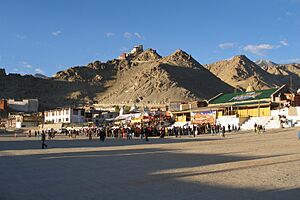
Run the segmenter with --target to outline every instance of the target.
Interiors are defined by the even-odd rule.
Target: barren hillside
[[[129,104],[133,103],[142,104],[166,104],[171,101],[176,100],[192,100],[208,98],[221,92],[229,92],[234,90],[231,87],[224,83],[213,75],[189,55],[183,51],[178,50],[169,56],[159,59],[142,60],[145,62],[138,63],[134,60],[127,63],[133,67],[127,67],[126,70],[122,70],[118,71],[117,76],[118,77],[112,87],[103,94],[99,94],[97,97],[98,101],[104,103],[122,103]]]
[[[230,92],[234,89],[216,77],[195,60],[192,56],[183,51],[178,50],[169,56],[162,58],[153,48],[133,55],[125,59],[116,59],[108,61],[104,63],[97,61],[90,63],[86,66],[75,66],[63,71],[58,72],[51,78],[46,79],[38,78],[28,75],[24,76],[13,74],[8,75],[2,74],[0,78],[0,87],[1,91],[0,98],[13,98],[17,99],[28,98],[38,98],[40,101],[41,109],[45,109],[70,105],[76,105],[89,103],[126,104],[166,104],[171,101],[176,100],[186,100],[207,99],[221,92]]]
[[[207,69],[208,69],[214,74],[225,82],[234,87],[239,88],[245,90],[250,83],[255,89],[265,89],[274,87],[289,83],[290,74],[285,71],[287,70],[281,70],[280,67],[276,65],[272,66],[265,66],[261,67],[256,64],[243,55],[238,55],[240,56],[236,56],[229,60],[224,60],[214,63],[207,65]]]

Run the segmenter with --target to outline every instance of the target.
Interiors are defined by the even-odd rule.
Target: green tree
[[[120,107],[117,105],[113,107],[115,107],[115,112],[120,112]]]

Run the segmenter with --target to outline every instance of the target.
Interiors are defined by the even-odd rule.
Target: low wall
[[[44,124],[39,126],[40,130],[46,129],[50,129],[59,130],[62,128],[62,123],[57,123],[55,124]]]

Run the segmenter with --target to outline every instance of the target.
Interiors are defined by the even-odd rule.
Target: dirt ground
[[[249,133],[227,134],[225,138],[218,136],[202,135],[195,138],[187,136],[180,138],[169,137],[164,139],[152,138],[147,142],[136,139],[130,141],[109,139],[102,143],[96,138],[90,142],[84,138],[70,139],[63,136],[56,137],[55,140],[47,141],[49,149],[41,149],[41,141],[37,138],[0,136],[0,200],[61,199],[65,200],[94,199],[174,199],[265,199],[300,199],[300,141],[297,136],[298,129],[293,129],[279,129],[260,134]]]

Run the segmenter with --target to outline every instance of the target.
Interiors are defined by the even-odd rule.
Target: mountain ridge
[[[230,92],[235,90],[232,87],[222,81],[206,69],[189,54],[180,49],[165,57],[161,57],[154,49],[149,49],[144,51],[134,51],[118,59],[110,60],[106,62],[96,61],[90,63],[85,66],[75,66],[62,71],[57,72],[54,76],[47,79],[41,79],[30,76],[21,76],[5,75],[0,81],[0,88],[2,92],[0,97],[5,98],[36,98],[40,99],[40,104],[43,109],[73,105],[97,103],[114,104],[136,104],[145,105],[150,104],[165,105],[174,100],[183,101],[201,100],[209,98],[221,92]]]
[[[89,63],[85,66],[74,66],[62,71],[57,72],[53,77],[44,78],[37,78],[31,75],[22,76],[17,74],[12,74],[6,75],[5,70],[0,70],[0,98],[36,98],[40,99],[41,109],[46,109],[74,105],[79,105],[96,103],[111,104],[165,105],[172,101],[190,101],[208,99],[220,93],[234,92],[234,87],[244,91],[250,83],[254,89],[267,89],[280,86],[289,83],[293,81],[294,88],[299,88],[300,64],[279,65],[280,64],[263,67],[259,66],[244,55],[236,55],[230,59],[218,61],[211,64],[202,65],[188,53],[182,50],[178,49],[169,55],[164,57],[160,56],[154,49],[148,49],[144,51],[139,48],[124,54],[117,59],[108,60],[107,62],[95,61]]]

